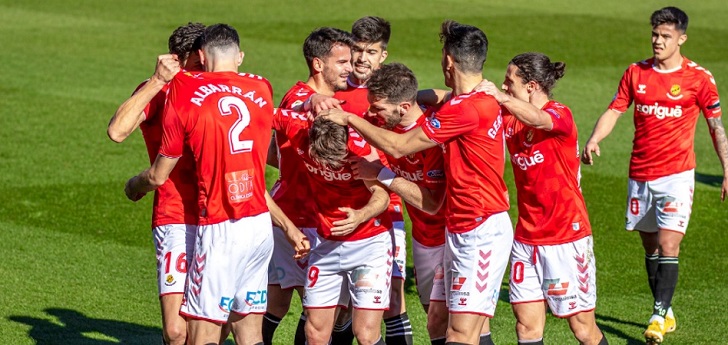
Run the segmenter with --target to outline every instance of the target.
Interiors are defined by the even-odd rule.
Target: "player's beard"
[[[368,81],[371,76],[373,73],[373,69],[371,65],[365,64],[360,64],[366,67],[368,67],[363,70],[365,72],[361,72],[357,71],[357,68],[356,63],[352,72],[352,73],[357,80],[362,81]]]

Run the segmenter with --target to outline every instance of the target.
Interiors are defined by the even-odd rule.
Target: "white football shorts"
[[[188,285],[180,314],[188,317],[219,323],[226,323],[230,312],[241,314],[264,314],[267,306],[268,265],[273,251],[273,238],[270,214],[266,212],[259,215],[198,227],[194,255],[188,276]]]
[[[430,247],[425,246],[413,239],[412,250],[416,285],[420,301],[422,305],[429,305],[432,297],[433,289],[433,284],[437,276],[439,283],[439,287],[436,292],[434,300],[437,301],[445,302],[444,273],[443,268],[443,260],[445,245]]]
[[[160,297],[169,294],[183,294],[184,292],[189,264],[193,254],[195,237],[196,225],[176,224],[169,224],[156,227],[152,230],[154,243],[156,249],[157,267],[158,291]]]
[[[392,279],[400,279],[404,280],[406,277],[406,261],[407,257],[406,242],[406,238],[405,221],[393,221],[393,227],[390,231],[393,237],[394,251],[394,264],[392,275]]]
[[[656,232],[660,229],[675,231],[685,234],[691,214],[694,186],[694,170],[687,171],[663,177],[652,181],[642,182],[629,179],[628,186],[628,195],[626,215],[626,227],[628,231],[636,230],[646,232]]]
[[[498,300],[502,280],[507,266],[513,240],[513,227],[509,216],[506,211],[489,216],[487,220],[474,229],[464,233],[454,233],[446,232],[446,240],[444,258],[444,276],[447,293],[446,299],[450,313],[463,313],[483,315],[492,318],[494,314]]]
[[[274,248],[268,271],[269,276],[268,281],[268,285],[279,285],[283,289],[287,289],[297,287],[304,287],[308,265],[308,256],[298,260],[292,259],[295,253],[293,248],[286,238],[285,233],[279,228],[273,225]],[[312,235],[316,232],[316,228],[302,228],[300,229],[309,240],[312,249],[315,245],[315,239]]]
[[[565,318],[581,312],[594,310],[596,303],[596,285],[595,262],[592,236],[588,236],[576,241],[557,245],[534,246],[514,241],[511,258],[510,297],[511,304],[538,302],[546,301],[551,311],[555,316]]]

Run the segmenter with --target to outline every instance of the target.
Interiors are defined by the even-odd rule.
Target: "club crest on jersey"
[[[433,117],[430,121],[430,125],[434,128],[439,129],[441,126],[440,121],[438,119],[434,118]]]
[[[676,84],[672,85],[668,94],[666,94],[667,97],[673,100],[678,100],[682,98],[683,96],[681,93],[681,88],[679,84]]]
[[[526,135],[526,140],[529,144],[530,143],[533,141],[534,132],[532,129],[528,131]]]

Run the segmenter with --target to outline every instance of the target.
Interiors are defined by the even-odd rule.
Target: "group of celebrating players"
[[[565,65],[539,53],[520,53],[510,61],[501,88],[481,76],[489,42],[477,27],[446,20],[441,26],[442,70],[447,90],[419,90],[414,73],[401,63],[385,63],[391,26],[383,18],[368,16],[355,21],[350,32],[324,26],[310,33],[302,46],[310,76],[289,89],[276,109],[270,84],[264,77],[237,72],[244,58],[235,29],[222,23],[206,27],[194,22],[176,29],[169,41],[169,54],[158,56],[156,72],[117,110],[108,127],[109,138],[119,143],[140,126],[152,166],[126,182],[125,193],[133,202],[155,190],[152,220],[165,344],[220,344],[231,330],[237,344],[271,344],[276,327],[287,312],[295,289],[304,304],[294,344],[379,344],[412,344],[412,330],[404,302],[406,243],[403,204],[412,223],[412,249],[417,290],[428,318],[427,331],[432,344],[493,344],[488,320],[493,317],[510,257],[509,299],[514,313],[519,344],[542,344],[547,307],[556,317],[565,318],[579,344],[608,344],[595,321],[596,279],[591,226],[580,187],[580,160],[589,165],[600,141],[610,133],[620,115],[634,102],[635,140],[630,167],[627,230],[640,230],[655,308],[644,336],[648,344],[661,344],[665,333],[676,329],[670,305],[677,281],[678,250],[690,216],[694,178],[693,136],[700,111],[706,116],[724,171],[728,172],[728,149],[715,82],[708,71],[679,54],[686,37],[687,15],[675,7],[667,7],[652,13],[653,58],[631,65],[623,76],[617,95],[599,121],[580,156],[574,119],[568,107],[550,98],[557,80],[564,76]],[[517,189],[518,221],[514,230],[507,212],[510,206],[503,176],[507,154],[512,165]],[[265,164],[279,168],[279,179],[269,193],[265,185]],[[728,190],[728,181],[723,180],[721,198]],[[379,333],[384,320],[385,338]]]

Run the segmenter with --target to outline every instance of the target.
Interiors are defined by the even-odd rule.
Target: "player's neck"
[[[402,116],[399,126],[404,128],[408,128],[415,123],[421,117],[423,113],[419,105],[415,103],[404,116]]]
[[[353,74],[350,74],[348,79],[347,82],[352,85],[355,86],[362,86],[367,84],[368,79],[366,80],[356,78]]]
[[[211,61],[205,68],[206,72],[218,72],[216,73],[225,72],[229,72],[238,73],[238,66],[234,62],[230,63],[223,61]]]
[[[335,89],[328,84],[324,79],[322,74],[318,74],[314,76],[310,76],[306,83],[310,87],[317,93],[322,95],[329,96],[334,96]]]
[[[676,69],[681,66],[683,62],[683,58],[679,51],[678,51],[670,57],[664,60],[658,60],[656,57],[654,61],[653,67],[658,70],[668,71]]]
[[[475,88],[483,79],[481,73],[475,74],[468,74],[460,72],[455,72],[453,78],[454,84],[452,88],[453,92],[453,96],[457,96],[462,94],[466,94],[472,92]]]
[[[542,109],[550,100],[547,95],[542,92],[537,92],[539,93],[534,93],[529,101],[531,104],[539,109]]]

